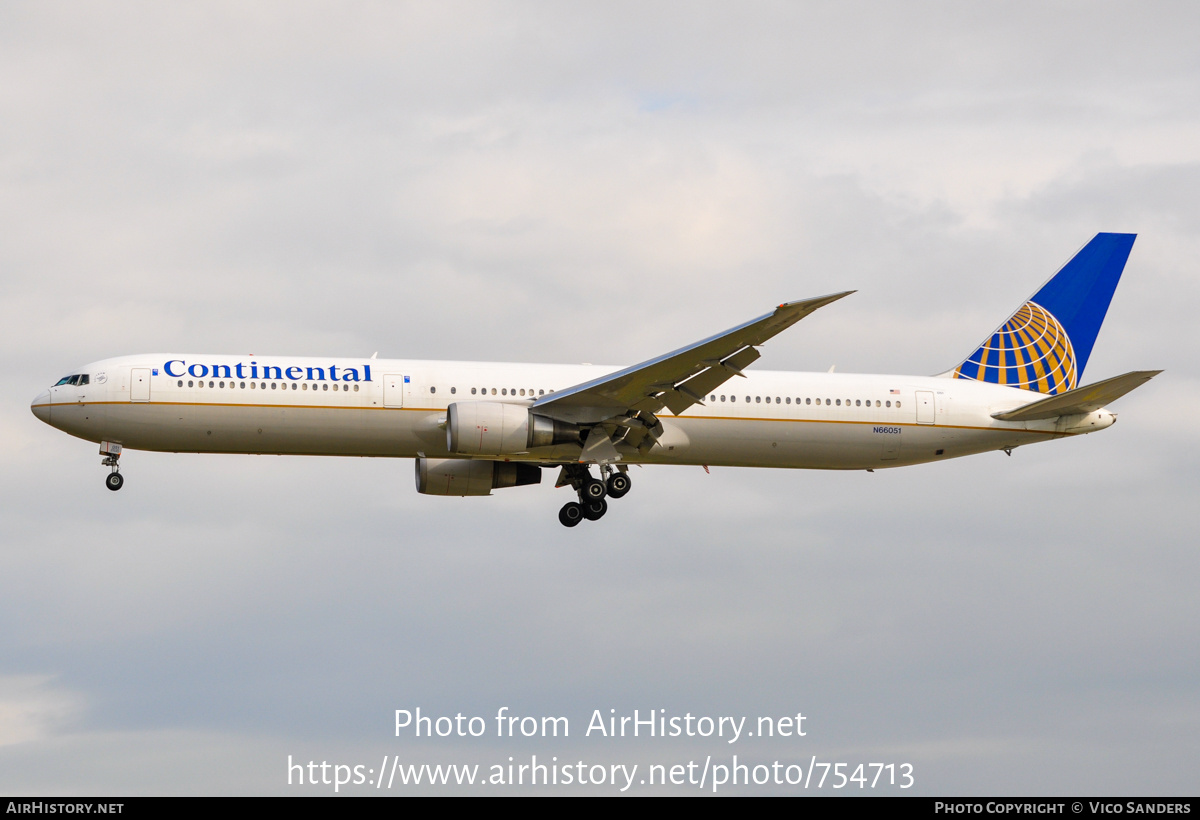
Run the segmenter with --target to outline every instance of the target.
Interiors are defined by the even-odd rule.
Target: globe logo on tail
[[[1074,350],[1063,325],[1046,309],[1031,301],[1026,303],[978,349],[953,372],[954,377],[1004,385],[1053,395],[1076,387],[1078,375]]]

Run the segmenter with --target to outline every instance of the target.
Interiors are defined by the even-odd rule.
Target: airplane
[[[164,353],[105,359],[79,368],[33,399],[35,417],[73,436],[99,443],[110,491],[124,486],[119,461],[125,449],[169,452],[414,457],[417,492],[445,496],[484,496],[496,489],[540,483],[544,467],[558,469],[556,487],[570,486],[578,498],[561,507],[559,521],[569,527],[605,516],[609,499],[620,499],[632,488],[628,465],[662,464],[858,470],[876,470],[939,461],[1094,432],[1116,422],[1106,406],[1162,371],[1135,371],[1080,387],[1080,380],[1134,242],[1134,234],[1099,233],[956,367],[935,376],[747,371],[768,339],[854,290],[780,304],[772,312],[663,355],[624,368],[576,365]]]

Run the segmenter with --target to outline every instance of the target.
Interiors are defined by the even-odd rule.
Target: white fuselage
[[[54,386],[33,400],[34,414],[51,425],[86,440],[116,442],[129,449],[194,452],[449,458],[445,428],[448,404],[484,400],[528,405],[538,398],[619,369],[585,365],[155,354],[103,360],[83,368],[89,384]],[[935,461],[1097,430],[1111,425],[1115,417],[1107,411],[1040,421],[1003,422],[991,416],[1042,398],[1029,391],[955,378],[755,371],[731,379],[680,416],[661,415],[665,432],[648,452],[617,444],[623,462],[829,469],[874,469]],[[505,456],[503,460],[551,464],[575,461],[581,452],[578,445],[562,444]]]

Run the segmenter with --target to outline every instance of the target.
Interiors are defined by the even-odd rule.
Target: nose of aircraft
[[[49,423],[51,415],[50,390],[44,390],[31,402],[31,410],[36,417],[44,422]]]

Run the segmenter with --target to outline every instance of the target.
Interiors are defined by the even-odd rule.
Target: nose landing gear
[[[100,449],[100,454],[106,457],[102,461],[102,465],[110,467],[112,472],[105,478],[105,485],[109,490],[116,491],[122,488],[124,480],[119,471],[119,460],[122,450],[121,445],[111,442],[101,442]]]

